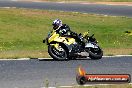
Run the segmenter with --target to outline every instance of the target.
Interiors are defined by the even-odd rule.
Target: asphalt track
[[[49,86],[68,86],[77,85],[76,81],[76,77],[77,69],[80,65],[85,69],[87,73],[92,74],[90,73],[99,74],[112,74],[110,73],[119,74],[131,74],[132,76],[132,57],[127,57],[128,56],[124,57],[103,57],[102,59],[98,60],[85,60],[87,59],[82,60],[78,60],[62,61],[45,60],[47,59],[40,61],[36,59],[32,60],[25,60],[7,61],[0,61],[0,88],[41,88],[45,86],[45,83],[47,79],[49,82]]]
[[[54,3],[44,2],[28,2],[12,1],[0,1],[0,7],[11,7],[26,8],[39,9],[54,10],[65,11],[78,12],[87,13],[102,14],[106,15],[119,16],[123,16],[132,17],[132,6],[114,5],[109,5],[93,4],[85,4],[69,3],[56,3],[52,2]]]

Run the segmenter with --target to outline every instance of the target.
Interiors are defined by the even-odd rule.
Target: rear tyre
[[[90,58],[94,60],[101,59],[103,55],[103,51],[99,48],[90,48],[89,52],[88,50],[89,56]]]

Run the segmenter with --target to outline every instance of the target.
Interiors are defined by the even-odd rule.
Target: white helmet
[[[57,29],[58,27],[62,26],[62,21],[59,19],[57,19],[53,21],[52,26],[53,24],[53,29]]]

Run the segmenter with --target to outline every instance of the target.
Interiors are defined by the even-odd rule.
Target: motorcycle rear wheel
[[[99,48],[97,49],[99,50],[97,50],[93,48],[92,48],[87,52],[89,53],[89,57],[94,60],[101,59],[103,55],[103,51]]]

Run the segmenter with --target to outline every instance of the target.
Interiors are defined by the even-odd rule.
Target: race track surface
[[[46,59],[41,61],[34,59],[34,60],[10,61],[0,61],[0,87],[3,88],[40,88],[45,86],[45,81],[48,80],[49,82],[49,86],[66,86],[77,85],[76,80],[76,74],[78,70],[77,69],[79,66],[80,65],[85,69],[87,73],[92,74],[90,73],[99,74],[112,74],[110,73],[120,74],[124,73],[125,74],[131,74],[132,76],[132,57],[106,57],[108,58],[103,58],[99,60],[85,60],[87,59],[82,60],[78,60],[62,61],[55,61]]]
[[[11,7],[26,8],[39,9],[54,10],[65,11],[78,12],[87,13],[102,14],[106,15],[119,16],[123,16],[132,17],[132,6],[115,5],[114,6],[112,5],[108,5],[94,4],[85,4],[69,3],[56,3],[52,2],[54,3],[46,2],[28,2],[12,1],[0,1],[0,7]]]

